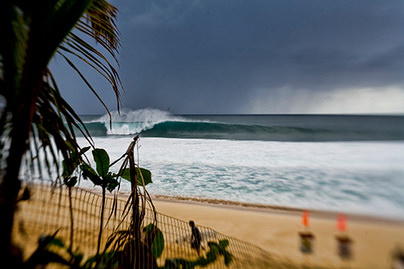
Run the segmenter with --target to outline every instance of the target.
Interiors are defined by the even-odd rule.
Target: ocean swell
[[[140,134],[143,136],[150,137],[189,138],[210,139],[254,140],[287,141],[307,141],[311,139],[315,141],[324,137],[330,132],[326,130],[318,130],[305,128],[291,127],[272,127],[257,125],[245,125],[210,122],[187,122],[169,121],[157,124],[152,128],[144,131]]]
[[[138,134],[145,137],[212,139],[245,140],[276,141],[294,141],[298,142],[309,141],[363,141],[404,140],[404,130],[391,122],[384,127],[379,129],[379,125],[395,119],[399,124],[402,118],[383,118],[331,117],[327,116],[313,117],[284,117],[283,121],[279,121],[278,116],[262,116],[243,118],[236,116],[221,117],[225,120],[208,116],[200,118],[189,116],[176,116],[164,111],[153,109],[143,109],[134,111],[124,110],[119,113],[115,112],[84,122],[87,128],[92,136],[130,136]],[[226,122],[226,119],[242,119],[243,122]],[[259,119],[262,122],[253,122]],[[330,120],[334,124],[329,124]]]
[[[141,122],[112,122],[112,124],[101,122],[96,122],[84,123],[92,136],[98,136],[117,135],[121,136],[138,134],[145,137],[185,138],[206,139],[254,140],[271,141],[342,141],[397,140],[403,139],[401,135],[389,134],[373,132],[375,133],[356,131],[341,131],[337,129],[308,128],[298,127],[276,126],[247,125],[210,122],[186,121]]]

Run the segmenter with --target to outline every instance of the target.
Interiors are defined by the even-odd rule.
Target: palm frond
[[[76,66],[72,61],[62,54],[62,56],[73,69],[74,70],[77,72],[80,77],[84,82],[87,86],[93,93],[100,102],[104,107],[107,111],[110,116],[111,116],[110,112],[107,106],[97,92],[93,87],[91,84]]]
[[[65,42],[66,46],[62,45],[60,48],[59,53],[63,55],[62,51],[67,52],[75,56],[84,62],[88,64],[97,72],[107,79],[114,91],[119,101],[119,90],[122,86],[118,73],[114,67],[102,53],[97,50],[87,42],[75,34],[71,33]]]
[[[87,20],[92,26],[92,31],[94,39],[102,44],[109,45],[106,47],[103,45],[106,49],[111,49],[111,55],[115,57],[115,52],[119,49],[120,45],[119,36],[119,32],[115,22],[116,17],[118,12],[117,8],[110,4],[104,0],[93,0],[86,13],[87,15]]]
[[[104,0],[92,0],[84,16],[78,22],[75,27],[91,40],[94,40],[104,48],[113,59],[117,65],[119,65],[116,56],[120,47],[119,32],[115,22],[117,11],[115,7]],[[70,32],[63,45],[59,47],[59,53],[63,55],[63,51],[75,56],[90,66],[107,80],[111,86],[116,96],[118,111],[120,107],[120,93],[119,89],[123,87],[115,67],[110,62],[107,57],[97,50],[82,38],[73,32]],[[88,86],[88,83],[78,71],[79,75]],[[88,88],[96,94],[96,97],[100,100],[99,96],[94,91],[91,87]],[[72,61],[68,61],[68,65],[72,66]],[[109,114],[109,109],[103,104],[106,109]],[[77,72],[79,69],[73,68]],[[64,56],[65,60],[68,57]]]
[[[11,237],[18,193],[21,185],[19,177],[24,155],[29,159],[27,165],[30,169],[36,162],[39,173],[43,168],[39,162],[42,158],[50,174],[54,165],[58,168],[60,157],[70,160],[75,159],[80,148],[76,140],[74,128],[78,128],[86,136],[88,132],[78,116],[62,97],[48,69],[48,64],[63,43],[75,27],[100,44],[116,60],[116,55],[119,44],[119,34],[115,25],[116,9],[104,0],[53,0],[35,1],[7,0],[0,3],[0,95],[5,96],[6,106],[0,118],[0,146],[1,152],[0,169],[5,169],[0,178],[0,214],[3,218],[0,222],[0,259],[11,267],[18,267],[12,256],[12,242]],[[118,100],[120,82],[115,70],[106,58],[102,57],[78,39],[74,39],[76,48],[69,47],[96,70],[105,76],[112,87]],[[95,92],[87,80],[90,90]]]
[[[80,148],[76,141],[75,130],[79,130],[87,140],[89,144],[94,147],[94,143],[85,125],[70,105],[63,99],[51,74],[52,73],[48,73],[47,80],[43,82],[43,88],[37,101],[36,106],[36,112],[33,117],[33,131],[32,129],[33,140],[35,141],[33,150],[38,156],[42,152],[43,158],[37,158],[38,171],[41,171],[40,162],[43,161],[47,168],[49,176],[51,176],[52,167],[56,166],[56,172],[60,171],[59,166],[60,161],[59,152],[63,159],[71,159],[73,154],[78,155]]]

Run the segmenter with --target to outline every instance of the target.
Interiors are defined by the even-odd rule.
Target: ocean
[[[404,116],[348,115],[174,115],[167,112],[154,109],[124,110],[119,114],[112,111],[112,125],[107,115],[85,115],[81,116],[94,139],[96,147],[105,148],[113,160],[122,155],[135,135],[140,135],[137,152],[139,165],[152,171],[153,183],[148,186],[148,191],[153,195],[163,195],[224,200],[269,205],[304,208],[311,210],[326,210],[342,213],[350,213],[399,219],[404,219]],[[122,182],[121,191],[129,191],[129,183]],[[86,145],[84,137],[79,137],[79,144]],[[81,184],[91,184],[83,180]]]

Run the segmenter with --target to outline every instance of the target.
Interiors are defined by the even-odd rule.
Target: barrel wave
[[[118,159],[136,134],[141,136],[138,149],[142,164],[153,172],[154,179],[149,191],[154,194],[217,199],[285,206],[387,216],[402,219],[404,215],[404,166],[404,115],[174,115],[169,112],[153,109],[142,109],[114,112],[109,115],[81,115],[81,118],[92,135],[97,147],[105,148],[113,159]],[[130,183],[122,183],[121,190],[130,192]],[[80,145],[87,146],[87,140],[78,138]]]
[[[141,135],[148,137],[190,138],[211,139],[253,140],[287,141],[302,141],[332,139],[337,139],[337,135],[327,130],[301,128],[297,127],[272,127],[256,125],[246,125],[206,122],[185,122],[171,121],[157,124],[151,129],[143,131]]]
[[[110,136],[129,136],[138,135],[146,137],[175,138],[246,140],[275,141],[295,141],[299,142],[306,141],[339,141],[404,140],[404,116],[381,116],[339,115],[174,115],[168,112],[155,109],[141,109],[139,110],[123,110],[119,112],[113,112],[109,115],[82,117],[83,121],[90,134],[95,137]]]
[[[139,134],[140,136],[149,137],[183,138],[204,139],[254,140],[273,141],[348,141],[371,140],[403,140],[404,133],[399,131],[383,132],[377,129],[372,131],[359,129],[324,128],[313,128],[290,126],[266,126],[262,125],[234,124],[216,122],[198,121],[166,121],[153,124],[154,123],[135,122],[114,122],[111,124],[100,122],[89,122],[84,124],[92,136],[122,136]]]

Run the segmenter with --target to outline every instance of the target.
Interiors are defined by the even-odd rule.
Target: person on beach
[[[189,223],[190,226],[192,231],[191,240],[191,248],[196,249],[199,257],[200,254],[201,242],[202,238],[199,230],[195,225],[194,221],[190,220]]]

